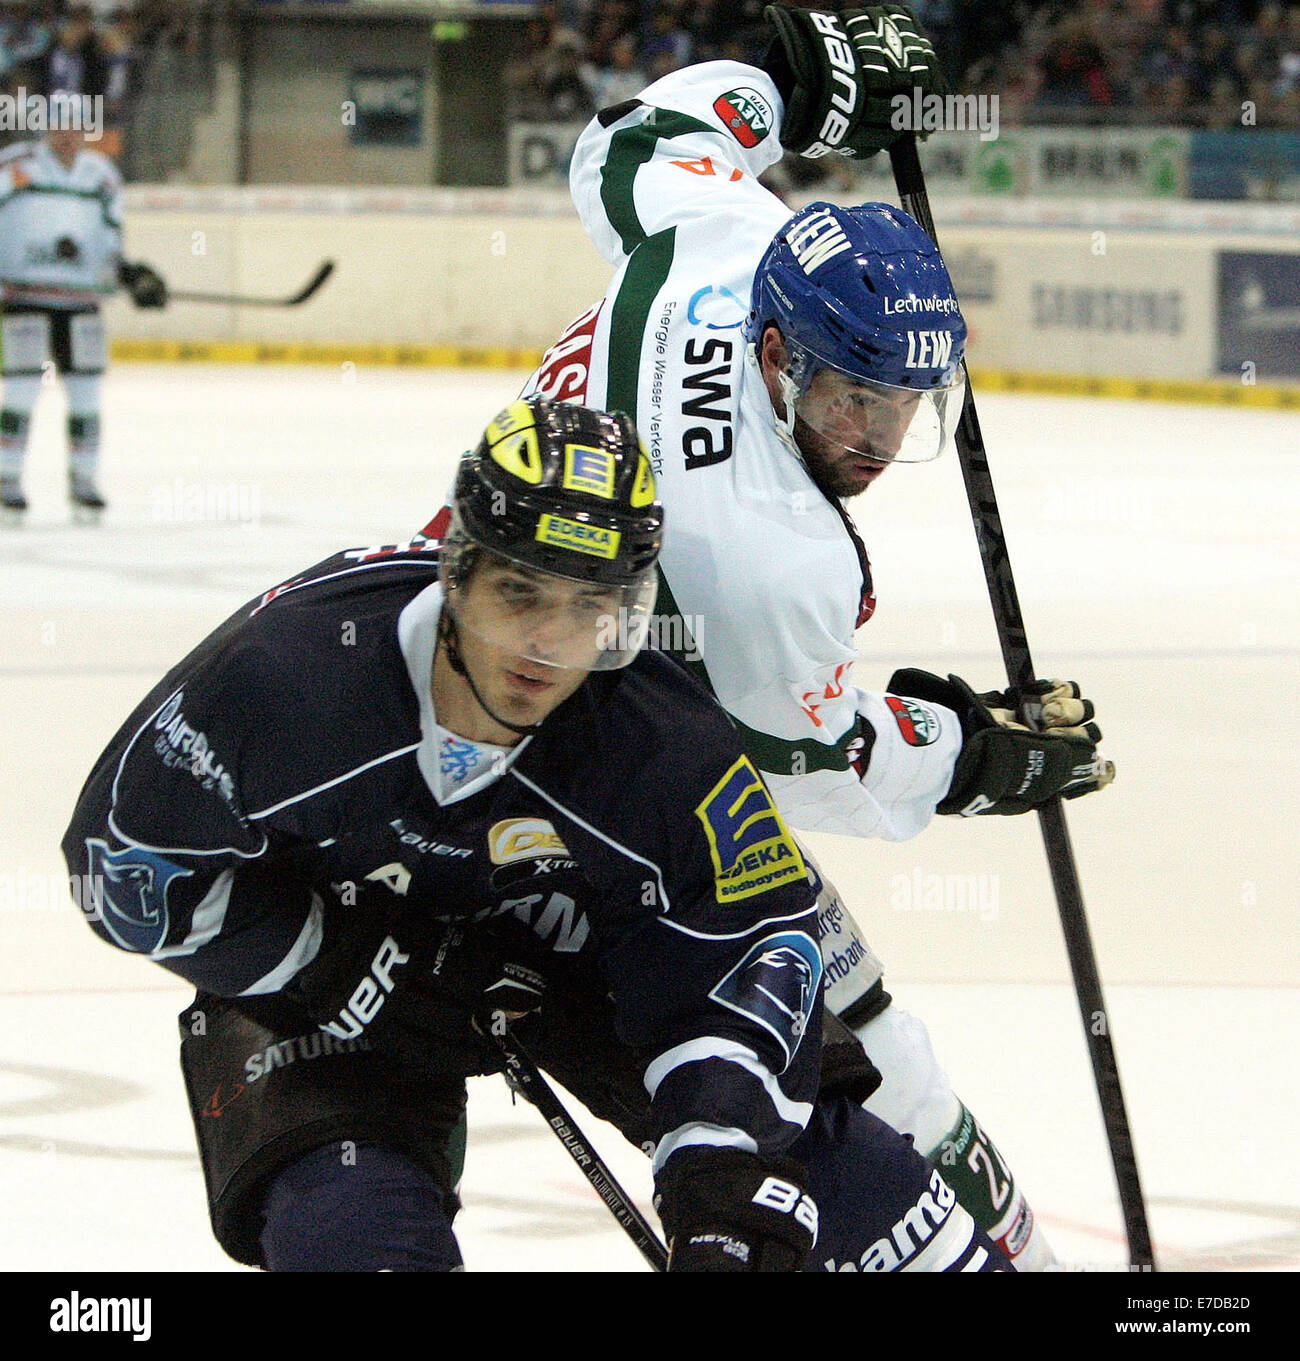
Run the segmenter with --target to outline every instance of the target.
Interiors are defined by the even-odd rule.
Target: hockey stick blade
[[[653,1269],[662,1272],[668,1268],[668,1252],[653,1228],[644,1218],[569,1114],[535,1063],[519,1043],[510,1028],[503,1013],[496,1010],[478,1018],[478,1028],[495,1046],[504,1060],[506,1080],[537,1109],[575,1163]]]
[[[335,269],[335,261],[327,260],[322,263],[309,281],[295,294],[282,298],[255,297],[241,295],[180,291],[169,291],[167,300],[247,306],[294,307],[306,302],[324,285]]]
[[[1106,1007],[1088,925],[1079,878],[1061,802],[1057,800],[1039,810],[1039,820],[1077,998],[1079,1004],[1123,1214],[1131,1265],[1152,1269],[1155,1265],[1145,1202],[1111,1034],[1110,1016]],[[956,439],[958,455],[1006,670],[1012,685],[1025,685],[1036,678],[969,378]],[[939,246],[914,135],[908,132],[890,147],[891,165],[901,205]]]

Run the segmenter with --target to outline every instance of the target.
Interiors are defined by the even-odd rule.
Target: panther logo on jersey
[[[786,1057],[782,1072],[789,1066],[805,1030],[812,1005],[820,1003],[821,953],[816,943],[804,932],[786,931],[767,936],[752,947],[738,965],[709,993],[712,1000],[755,1021],[774,1036]]]
[[[193,872],[168,861],[156,854],[134,846],[113,853],[102,840],[87,837],[88,869],[93,904],[105,928],[119,945],[134,952],[151,953],[165,941],[169,920],[167,897],[171,882],[178,877],[189,877]]]

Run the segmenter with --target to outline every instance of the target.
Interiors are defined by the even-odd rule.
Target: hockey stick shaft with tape
[[[1059,799],[1038,810],[1040,824],[1117,1183],[1132,1265],[1155,1266],[1145,1202],[1103,993],[1063,807]],[[1025,685],[1036,679],[971,386],[968,380],[956,445],[1007,675],[1013,685]],[[902,208],[938,243],[914,134],[907,133],[890,147],[891,164]]]
[[[642,1215],[573,1120],[535,1063],[515,1038],[503,1014],[497,1011],[480,1018],[479,1027],[495,1046],[504,1060],[507,1079],[537,1109],[563,1146],[649,1264],[655,1271],[667,1271],[668,1252],[653,1228]]]

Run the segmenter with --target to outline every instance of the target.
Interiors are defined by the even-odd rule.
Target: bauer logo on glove
[[[761,64],[772,76],[786,103],[780,141],[786,149],[812,159],[832,153],[847,156],[869,156],[890,146],[901,135],[892,118],[896,95],[911,99],[944,92],[947,87],[933,46],[908,8],[894,4],[846,10],[837,14],[770,4],[763,13],[776,34]]]

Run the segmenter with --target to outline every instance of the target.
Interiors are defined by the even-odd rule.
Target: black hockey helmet
[[[453,489],[451,522],[441,550],[442,579],[451,611],[464,626],[474,628],[458,607],[457,596],[483,549],[531,571],[606,588],[602,638],[589,668],[605,669],[627,665],[645,639],[656,592],[656,565],[663,538],[663,512],[650,466],[630,417],[535,397],[514,402],[491,422],[477,448],[463,456]]]

